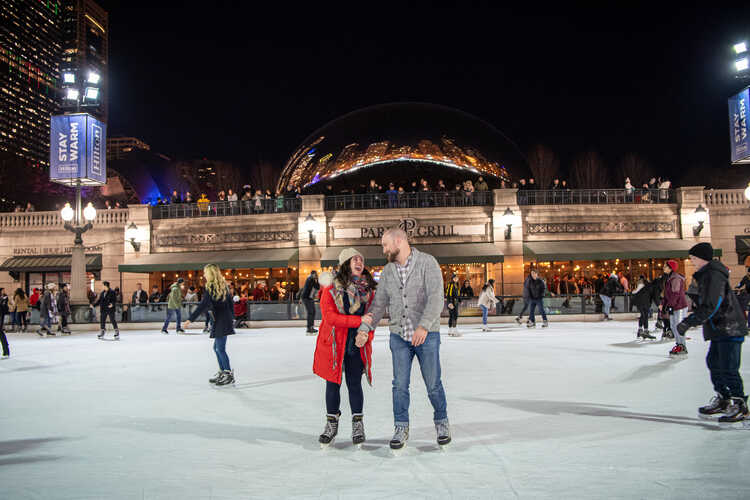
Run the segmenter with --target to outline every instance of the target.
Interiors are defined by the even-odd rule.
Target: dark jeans
[[[714,390],[725,398],[734,397],[745,397],[743,382],[739,372],[741,360],[741,353],[743,342],[739,342],[728,340],[712,340],[710,345],[706,360]]]
[[[343,362],[343,370],[346,380],[349,396],[349,401],[352,414],[363,413],[363,399],[364,399],[361,380],[364,368],[359,349],[354,352],[345,354]],[[341,385],[328,381],[326,383],[326,401],[327,413],[333,415],[339,413],[340,409],[340,389]]]
[[[648,322],[650,310],[649,305],[643,306],[638,308],[640,313],[639,322],[639,326],[648,331]]]
[[[9,347],[6,335],[4,331],[4,318],[5,314],[0,312],[0,342],[2,345],[2,354],[8,357],[9,353]]]
[[[176,330],[179,331],[181,330],[181,308],[173,309],[168,308],[165,321],[162,330],[167,330],[172,317],[175,316],[176,322]]]
[[[105,309],[100,309],[100,324],[101,330],[106,330],[106,320],[108,316],[115,330],[117,331],[118,327],[116,319],[116,307]]]
[[[449,323],[448,321],[449,328],[458,326],[457,325],[457,321],[459,313],[458,306],[457,302],[452,309],[448,307],[449,315]]]
[[[518,315],[518,319],[519,318],[526,312],[529,307],[530,301],[529,299],[524,299],[522,308]]]
[[[27,327],[28,323],[28,317],[27,319],[28,311],[23,311],[21,312],[17,312],[16,314],[16,318],[17,324],[21,327]]]
[[[216,337],[214,340],[214,350],[216,354],[219,366],[221,370],[231,370],[228,356],[226,352],[226,346],[227,336],[220,337]]]
[[[538,306],[543,320],[546,321],[547,319],[546,313],[544,309],[543,303],[543,299],[530,299],[530,306],[529,321],[534,324],[535,320],[535,310]]]
[[[314,300],[308,299],[303,299],[303,303],[306,309],[307,313],[307,329],[310,330],[314,328],[315,312],[315,304]]]

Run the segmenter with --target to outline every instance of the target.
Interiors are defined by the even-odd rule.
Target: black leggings
[[[449,313],[449,323],[448,321],[449,328],[458,326],[457,325],[457,321],[459,313],[458,308],[458,304],[456,303],[452,309],[450,308],[448,309]]]
[[[118,326],[115,317],[115,309],[113,306],[112,308],[102,309],[100,311],[100,325],[102,330],[105,330],[106,326],[106,320],[108,316],[113,326],[116,331],[118,330]]]
[[[349,400],[352,414],[362,413],[363,409],[363,399],[364,399],[361,381],[364,367],[358,348],[352,354],[345,354],[343,362],[343,368],[349,395]],[[340,389],[341,385],[328,381],[326,383],[326,399],[327,413],[332,415],[340,413]]]
[[[639,307],[638,309],[640,314],[639,321],[639,327],[641,327],[647,330],[648,330],[648,323],[649,313],[650,307],[648,306],[644,306],[646,307]]]

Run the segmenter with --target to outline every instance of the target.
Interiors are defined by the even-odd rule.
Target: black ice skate
[[[708,405],[703,406],[698,409],[699,414],[705,416],[714,415],[720,413],[724,413],[730,405],[730,399],[724,398],[721,394],[716,394],[710,401]]]
[[[515,321],[516,321],[518,325],[522,325],[522,320],[521,316],[517,317],[516,316]]]
[[[231,384],[234,384],[235,380],[234,377],[233,370],[224,370],[221,377],[215,383],[216,386],[223,386]]]
[[[389,444],[392,450],[399,450],[404,447],[409,436],[409,426],[396,426],[395,429],[394,435],[392,439]]]
[[[213,377],[209,379],[209,383],[214,384],[216,384],[223,374],[223,371],[219,370]]]
[[[363,414],[355,414],[352,418],[352,441],[355,446],[360,446],[365,441],[365,437],[363,419]]]
[[[444,422],[435,423],[435,425],[437,436],[437,442],[441,447],[447,445],[451,442],[451,438],[450,427],[449,423],[446,419]]]
[[[544,328],[548,327],[549,323],[548,324],[548,320],[544,319],[546,320],[543,320],[542,328]]]
[[[120,339],[119,332],[120,331],[116,330],[114,335],[114,339],[115,341],[119,341]]]
[[[177,333],[180,334],[184,334],[186,333],[185,330],[180,328],[180,329],[177,330]]]
[[[334,415],[330,414],[326,415],[326,425],[323,433],[319,437],[319,443],[323,446],[327,446],[331,444],[337,435],[339,419],[341,414],[338,413]]]
[[[639,328],[637,335],[638,338],[642,338],[645,340],[655,340],[655,337],[652,335],[650,333],[647,329]]]
[[[672,339],[674,339],[674,334],[671,329],[672,328],[667,328],[667,330],[665,330],[663,334],[663,338]]]
[[[536,323],[534,322],[528,321],[526,326],[528,327],[526,328],[536,328]]]
[[[750,415],[747,404],[744,398],[740,397],[732,397],[724,416],[719,417],[718,422],[721,423],[733,423],[742,421],[748,418]]]
[[[162,329],[161,332],[163,334],[168,335],[168,333],[169,333],[167,329]]]
[[[105,330],[101,330],[101,331],[97,336],[98,339],[103,339],[105,334]]]

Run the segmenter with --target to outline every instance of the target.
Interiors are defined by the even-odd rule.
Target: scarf
[[[334,283],[332,290],[334,301],[340,314],[351,314],[344,307],[343,295],[346,293],[348,296],[350,306],[349,311],[358,311],[363,303],[368,305],[370,298],[371,290],[367,281],[353,276],[352,279],[346,286],[337,279]]]

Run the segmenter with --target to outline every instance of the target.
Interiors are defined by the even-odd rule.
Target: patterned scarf
[[[337,308],[340,314],[350,314],[350,311],[358,311],[363,303],[368,305],[370,298],[371,290],[367,280],[356,277],[352,277],[351,282],[344,286],[338,279],[334,280],[334,284],[332,291]],[[349,311],[345,310],[343,298],[344,292],[348,295],[350,307]]]

